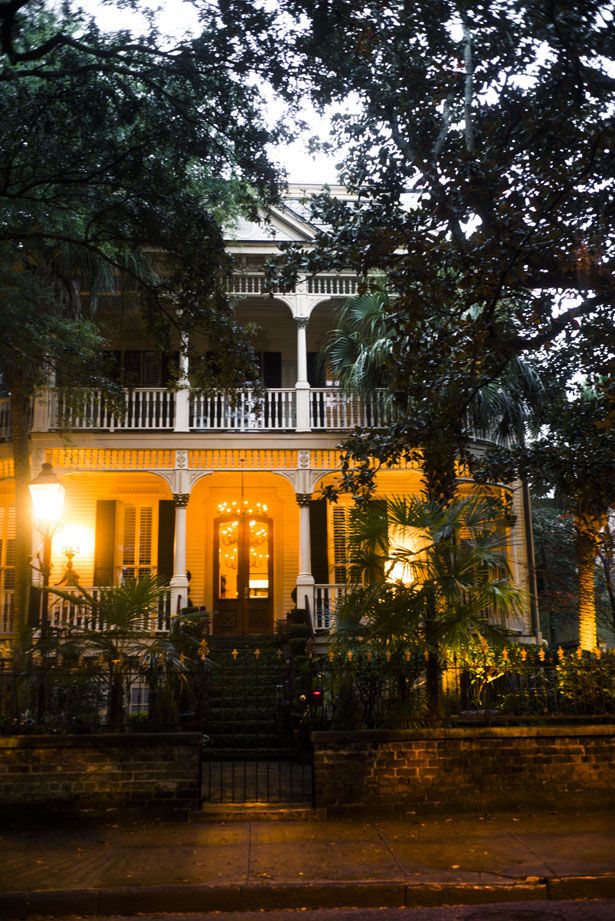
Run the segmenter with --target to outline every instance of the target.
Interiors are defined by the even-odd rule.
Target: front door
[[[214,605],[213,629],[215,634],[239,635],[273,633],[273,587],[272,520],[262,515],[237,515],[229,514],[215,519],[214,526]]]

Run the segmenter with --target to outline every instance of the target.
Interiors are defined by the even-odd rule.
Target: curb
[[[382,881],[260,884],[225,886],[202,885],[42,891],[17,891],[0,894],[0,919],[20,919],[36,916],[59,917],[69,915],[124,915],[151,912],[166,913],[256,911],[283,909],[354,908],[377,908],[477,904],[514,901],[615,898],[615,875],[591,877],[572,876],[543,879],[534,883],[491,884],[487,885],[439,883],[407,884],[403,881]]]

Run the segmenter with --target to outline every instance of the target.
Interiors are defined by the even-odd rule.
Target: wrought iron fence
[[[75,733],[113,731],[123,730],[132,726],[136,729],[150,718],[159,683],[153,675],[133,665],[103,665],[93,660],[70,666],[58,661],[40,659],[22,668],[14,668],[0,665],[0,733],[13,734],[40,732]]]
[[[516,647],[511,653],[505,649],[468,660],[453,659],[441,666],[440,701],[442,719],[453,724],[468,722],[491,725],[511,722],[613,718],[615,714],[615,651],[587,653],[557,651],[552,653]],[[402,650],[395,652],[348,651],[342,654],[332,654],[315,662],[309,719],[314,727],[342,729],[405,728],[424,724],[427,720],[428,706],[425,655],[417,651]]]

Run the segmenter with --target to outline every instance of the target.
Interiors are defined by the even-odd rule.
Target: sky
[[[329,118],[318,116],[307,102],[299,116],[310,126],[308,132],[290,144],[272,146],[269,151],[271,159],[285,168],[289,182],[322,183],[336,183],[338,179],[335,167],[336,159],[322,154],[313,156],[308,153],[307,142],[311,133],[322,138],[329,136]],[[193,4],[187,0],[143,0],[143,7],[159,8],[158,21],[161,31],[177,39],[198,28],[198,18]],[[144,20],[138,14],[106,5],[97,0],[81,0],[80,5],[86,10],[96,16],[100,26],[111,30],[131,28],[137,31],[144,26]],[[273,91],[265,87],[265,97],[267,101],[267,116],[272,123],[283,114],[283,104],[274,98]]]

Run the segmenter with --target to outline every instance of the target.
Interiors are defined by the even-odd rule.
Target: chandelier
[[[267,513],[269,507],[265,504],[260,502],[252,503],[244,497],[244,471],[243,466],[246,459],[242,457],[240,461],[242,466],[241,473],[240,501],[224,501],[218,504],[217,508],[220,515],[235,516],[239,518],[248,518],[255,515],[263,515]],[[250,522],[250,528],[255,526],[256,522]]]
[[[238,502],[234,500],[230,502],[226,501],[219,503],[217,507],[220,515],[231,515],[244,518],[256,515],[265,514],[268,510],[268,506],[262,502],[250,503],[248,499],[243,498]]]

